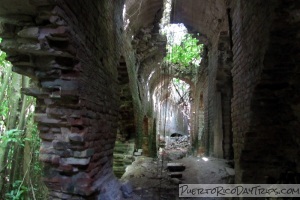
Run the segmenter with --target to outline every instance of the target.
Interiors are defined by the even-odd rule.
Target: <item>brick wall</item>
[[[252,116],[251,105],[251,99],[253,94],[254,86],[258,83],[263,65],[263,57],[266,48],[272,13],[273,6],[270,6],[270,2],[264,2],[256,0],[257,1],[232,1],[231,4],[232,34],[233,46],[233,64],[234,66],[232,70],[233,80],[233,89],[232,114],[234,141],[233,140],[236,169],[236,182],[242,182],[242,170],[240,165],[241,153],[243,149],[244,139],[245,135],[249,132],[250,121]]]
[[[105,191],[108,183],[114,183],[112,168],[113,150],[117,131],[119,92],[117,77],[117,69],[121,52],[121,45],[122,15],[123,1],[114,2],[108,1],[98,1],[86,2],[82,1],[75,4],[69,1],[65,1],[61,6],[65,12],[67,21],[74,31],[73,35],[74,39],[78,46],[77,51],[77,57],[80,62],[81,71],[79,92],[80,94],[80,103],[81,109],[88,113],[87,122],[84,126],[85,133],[79,132],[83,135],[86,149],[93,149],[94,151],[89,163],[83,170],[84,175],[91,179],[92,183],[89,190],[100,192],[100,196],[109,196],[114,194],[113,186],[109,191]],[[118,187],[116,186],[116,190],[114,196],[118,194]]]
[[[231,75],[230,71],[232,67],[232,56],[230,46],[229,34],[228,31],[223,31],[213,41],[213,45],[208,47],[208,56],[203,59],[207,61],[200,64],[200,68],[203,68],[200,76],[198,85],[203,94],[203,98],[204,124],[201,145],[204,148],[207,155],[223,158],[232,158],[232,142],[231,119],[231,102],[232,90]]]
[[[289,173],[295,177],[298,172],[299,148],[298,138],[295,134],[299,126],[299,120],[296,116],[299,111],[293,110],[294,105],[299,105],[299,93],[295,89],[299,83],[295,79],[297,72],[295,75],[297,65],[295,62],[297,48],[296,35],[299,31],[294,25],[298,20],[293,13],[299,9],[299,5],[294,1],[239,1],[235,0],[230,2],[233,38],[233,58],[234,67],[232,71],[233,77],[233,86],[234,96],[232,102],[232,115],[234,139],[234,148],[236,168],[236,182],[253,183],[265,183],[286,182],[286,174]]]
[[[2,49],[7,52],[8,58],[13,64],[16,72],[32,77],[38,84],[33,87],[24,89],[24,93],[37,97],[37,107],[35,116],[42,141],[39,159],[45,163],[45,183],[50,188],[50,199],[83,199],[90,198],[94,199],[98,197],[116,199],[120,196],[118,183],[112,172],[112,158],[117,126],[118,93],[117,78],[117,66],[119,65],[122,23],[122,15],[123,1],[112,2],[108,1],[92,1],[86,2],[82,1],[74,3],[70,1],[60,1],[55,4],[47,1],[40,2],[32,1],[29,7],[35,7],[38,12],[31,12],[32,16],[25,18],[20,15],[14,21],[8,20],[2,23],[3,28],[1,33],[3,38]],[[18,14],[23,13],[21,8]],[[24,12],[28,9],[24,7]]]

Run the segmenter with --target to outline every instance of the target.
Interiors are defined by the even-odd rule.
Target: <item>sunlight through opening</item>
[[[202,157],[202,161],[203,159],[206,163],[209,159],[205,157],[204,157]]]

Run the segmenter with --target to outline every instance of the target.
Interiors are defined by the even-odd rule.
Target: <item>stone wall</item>
[[[205,154],[208,155],[217,157],[230,159],[233,155],[232,150],[231,111],[232,84],[231,81],[232,55],[230,45],[229,30],[220,32],[217,38],[213,40],[212,45],[207,47],[207,56],[204,54],[204,60],[200,65],[199,81],[196,88],[201,91],[202,98],[200,103],[203,103],[203,108],[198,107],[204,113],[200,114],[204,116],[204,126],[202,129],[200,146],[205,149]],[[200,92],[196,97],[200,98]],[[199,116],[200,120],[203,116]],[[226,28],[226,23],[224,25]]]
[[[135,137],[135,131],[134,112],[132,96],[132,93],[130,88],[128,72],[127,71],[127,65],[123,56],[121,56],[118,68],[118,74],[119,92],[120,102],[119,106],[118,121],[118,135],[117,140],[121,142],[123,142],[130,139],[134,139]]]
[[[135,139],[136,149],[141,149],[142,147],[144,151],[144,155],[157,155],[153,152],[155,141],[156,141],[154,129],[154,121],[152,95],[150,90],[151,86],[150,79],[155,77],[149,75],[158,68],[158,63],[162,58],[163,52],[165,48],[165,42],[158,32],[157,28],[160,18],[158,18],[153,25],[141,28],[132,38],[129,33],[124,36],[124,44],[123,49],[124,57],[126,61],[129,80],[129,87],[131,92],[134,111]],[[144,120],[145,118],[149,119],[149,123],[145,127]]]
[[[199,83],[198,84],[202,90],[203,111],[204,123],[203,128],[203,132],[200,139],[200,146],[202,149],[201,151],[207,155],[209,154],[209,150],[208,150],[210,145],[209,138],[209,132],[210,126],[209,121],[208,96],[208,64],[209,66],[208,57],[208,51],[205,52],[205,58],[204,56],[202,63],[201,61],[200,67],[202,68],[199,75]]]
[[[218,117],[222,119],[222,126],[220,127],[222,130],[222,140],[219,145],[223,149],[218,149],[221,153],[220,156],[227,159],[233,159],[233,150],[232,143],[233,137],[232,130],[231,115],[231,111],[232,87],[232,77],[231,73],[232,65],[232,54],[230,42],[230,35],[229,30],[220,32],[218,43],[218,69],[216,77],[216,90],[220,96],[220,116]]]
[[[204,97],[206,99],[205,103],[206,110],[207,108],[206,114],[207,126],[207,130],[206,128],[207,134],[206,151],[208,155],[213,156],[220,157],[222,156],[220,151],[223,133],[222,126],[222,119],[219,117],[222,115],[221,108],[221,104],[220,93],[216,91],[216,81],[218,66],[218,59],[217,61],[218,55],[217,43],[216,41],[210,49],[208,53],[208,66],[207,70],[208,75],[207,80],[207,89],[205,90]]]

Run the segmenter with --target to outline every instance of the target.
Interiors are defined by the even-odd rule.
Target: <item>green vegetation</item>
[[[172,42],[167,46],[167,54],[165,58],[165,61],[169,64],[173,65],[177,71],[181,74],[189,74],[193,76],[196,72],[197,74],[198,69],[201,59],[201,54],[203,50],[203,44],[199,44],[199,41],[190,34],[186,33],[179,44]],[[173,39],[171,41],[175,39],[173,37]]]
[[[175,44],[169,47],[168,49],[168,53],[166,57],[166,60],[174,64],[176,64],[182,67],[186,67],[199,65],[199,61],[201,60],[200,54],[202,50],[203,46],[202,44],[198,44],[199,41],[195,38],[193,38],[191,34],[186,34],[182,40],[180,45]]]
[[[39,155],[40,141],[38,134],[37,127],[33,119],[33,114],[35,106],[35,99],[27,96],[21,93],[21,87],[28,87],[30,81],[28,77],[22,76],[11,72],[11,65],[6,59],[6,54],[0,50],[0,199],[12,200],[43,199],[47,199],[47,190],[41,179],[42,175],[42,166],[38,159]]]
[[[0,51],[0,66],[4,66],[8,64],[9,63],[5,60],[6,54],[4,52]],[[0,44],[2,40],[0,37]]]

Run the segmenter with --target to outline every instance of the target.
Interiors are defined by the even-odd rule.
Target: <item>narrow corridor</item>
[[[299,39],[300,5],[298,0],[99,0],[80,1],[61,0],[0,0],[0,50],[6,53],[6,59],[11,62],[12,71],[31,78],[30,83],[22,88],[22,93],[36,98],[34,117],[40,141],[39,159],[43,166],[43,181],[48,189],[49,199],[92,200],[113,200],[125,198],[124,191],[120,191],[121,180],[130,180],[133,187],[133,199],[178,199],[175,189],[180,182],[193,183],[279,184],[300,183],[300,94]],[[165,169],[168,162],[180,162],[186,166],[182,179],[170,179]],[[0,188],[6,184],[12,185],[8,175],[0,183]],[[34,198],[34,190],[29,190],[28,197]],[[171,26],[178,26],[182,28],[171,32]],[[0,172],[7,167],[0,162]],[[0,78],[0,85],[3,85],[4,76]],[[0,136],[5,135],[1,127]],[[6,190],[0,198],[5,198]],[[29,181],[26,186],[31,188]]]

